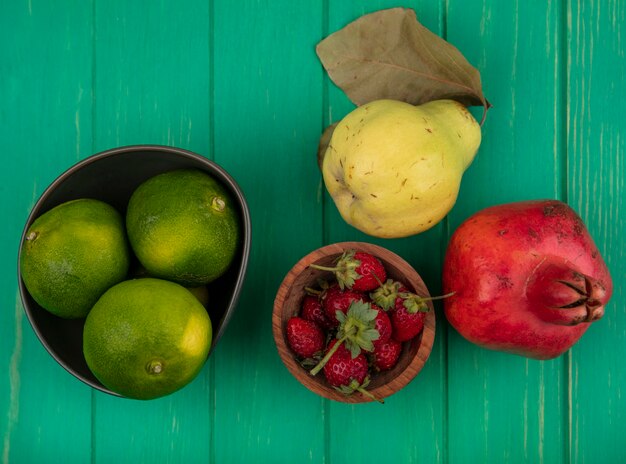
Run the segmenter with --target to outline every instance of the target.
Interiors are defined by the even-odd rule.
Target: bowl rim
[[[29,322],[38,339],[50,356],[64,369],[85,384],[102,392],[119,397],[123,396],[110,390],[99,382],[96,383],[85,377],[62,359],[51,346],[35,321],[30,305],[26,303],[26,295],[30,295],[24,284],[21,274],[20,265],[23,246],[27,231],[34,220],[42,214],[40,210],[42,205],[56,189],[60,185],[76,172],[88,165],[106,158],[129,153],[150,151],[178,155],[200,163],[219,176],[219,181],[225,183],[234,195],[241,211],[242,223],[241,264],[232,294],[223,316],[219,330],[213,333],[211,345],[207,358],[211,355],[218,341],[222,336],[232,316],[240,298],[247,271],[251,246],[251,219],[248,204],[239,185],[229,173],[214,161],[191,151],[173,146],[154,144],[138,144],[122,146],[105,150],[88,156],[69,167],[56,177],[41,194],[31,209],[24,224],[19,244],[17,259],[17,277],[21,304]]]
[[[415,273],[415,280],[421,283],[426,292],[426,296],[430,296],[429,290],[418,272],[402,257],[390,250],[381,246],[369,243],[356,241],[346,241],[329,244],[316,249],[299,259],[287,273],[280,285],[274,301],[272,316],[272,330],[276,348],[281,360],[291,374],[304,386],[312,392],[328,399],[344,403],[367,403],[374,400],[361,394],[345,396],[328,386],[322,386],[317,383],[300,381],[306,375],[306,371],[298,364],[293,355],[282,353],[291,353],[286,341],[285,327],[282,321],[282,314],[284,299],[288,294],[289,289],[301,273],[308,267],[308,263],[315,262],[324,257],[339,254],[348,249],[371,252],[376,255],[381,253],[388,256],[392,256],[400,263],[406,266]],[[429,311],[426,316],[424,328],[421,334],[420,346],[411,361],[404,370],[387,383],[367,390],[377,398],[384,399],[399,391],[411,382],[424,367],[432,351],[434,344],[436,324],[436,315],[432,301],[428,300]]]

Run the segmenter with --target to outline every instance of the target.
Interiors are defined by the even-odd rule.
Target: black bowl
[[[238,206],[242,227],[241,243],[236,256],[228,271],[221,277],[209,284],[210,301],[208,311],[213,324],[212,352],[224,332],[236,306],[244,281],[250,249],[251,231],[249,210],[243,194],[233,178],[222,168],[214,162],[192,152],[172,147],[151,145],[115,148],[92,156],[81,161],[59,176],[42,194],[30,214],[23,231],[20,243],[20,254],[27,230],[37,217],[56,206],[70,200],[82,198],[92,198],[104,201],[117,208],[121,214],[125,215],[127,202],[135,189],[144,181],[160,173],[181,168],[195,168],[205,171],[221,182],[231,193]],[[71,374],[92,387],[104,392],[119,396],[102,385],[90,371],[83,356],[82,339],[84,319],[68,320],[57,317],[40,307],[31,296],[25,287],[20,275],[18,258],[18,275],[20,294],[24,309],[31,325],[42,344],[54,359]]]

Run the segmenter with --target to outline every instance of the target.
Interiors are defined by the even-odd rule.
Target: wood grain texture
[[[283,362],[293,376],[311,391],[326,398],[343,403],[368,403],[374,399],[383,400],[404,388],[423,368],[430,355],[435,337],[435,315],[432,301],[426,301],[430,309],[425,318],[423,334],[404,345],[398,363],[393,369],[373,375],[367,389],[374,398],[356,392],[348,396],[341,393],[328,384],[321,373],[314,377],[301,366],[289,347],[286,334],[286,326],[290,318],[299,315],[303,300],[307,288],[318,288],[320,281],[330,282],[335,279],[331,272],[315,269],[309,265],[333,266],[344,253],[349,250],[368,253],[377,257],[382,263],[387,273],[387,278],[404,283],[409,291],[426,298],[431,296],[420,276],[406,261],[396,254],[380,246],[363,242],[340,242],[321,247],[302,257],[286,275],[277,292],[272,315],[272,330],[277,349]]]
[[[568,427],[571,463],[609,463],[623,461],[626,456],[626,399],[623,394],[626,378],[622,360],[626,357],[626,280],[625,249],[626,220],[624,215],[626,195],[624,184],[626,179],[624,117],[620,102],[626,101],[623,82],[626,75],[625,45],[626,21],[626,4],[618,1],[590,1],[586,2],[568,2],[567,23],[569,33],[567,77],[568,90],[567,147],[568,162],[567,177],[567,200],[586,223],[611,272],[615,286],[613,296],[606,308],[604,318],[593,325],[580,343],[572,349],[569,370],[569,408]]]
[[[626,173],[624,100],[626,4],[620,0],[526,2],[486,0],[337,1],[193,0],[159,2],[0,0],[0,139],[3,143],[0,212],[7,219],[0,233],[0,432],[3,462],[290,462],[577,463],[613,463],[625,460],[626,358],[624,187]],[[52,180],[72,164],[97,151],[133,143],[164,143],[190,149],[215,160],[233,175],[248,198],[252,219],[252,250],[246,283],[235,315],[209,363],[191,385],[170,397],[148,402],[125,400],[94,392],[59,367],[44,350],[25,319],[17,291],[16,260],[21,227],[38,196]],[[345,404],[324,399],[302,386],[282,364],[272,336],[271,307],[283,277],[301,257],[325,244],[350,240],[382,245],[405,259],[422,276],[432,295],[441,293],[441,263],[449,235],[468,215],[493,204],[533,198],[557,198],[568,202],[583,218],[613,274],[616,289],[603,319],[592,327],[571,352],[555,360],[541,362],[484,350],[469,344],[450,328],[436,303],[437,332],[430,357],[421,372],[407,386],[387,399],[386,404]],[[491,103],[478,156],[463,178],[458,203],[445,221],[421,235],[398,240],[371,239],[345,224],[325,191],[315,159],[318,139],[323,127],[344,117],[354,106],[325,76],[313,49],[319,40],[365,13],[396,6],[414,7],[420,22],[455,45],[482,74],[484,93]]]
[[[363,463],[378,462],[382,455],[387,462],[443,462],[446,458],[446,383],[445,379],[446,341],[445,325],[439,304],[434,304],[437,315],[437,333],[431,355],[423,370],[410,384],[388,399],[384,407],[374,403],[353,406],[332,402],[329,407],[327,456],[331,462],[359,461]],[[403,239],[386,240],[372,238],[347,225],[341,218],[330,197],[325,192],[324,201],[324,243],[347,241],[367,242],[383,246],[398,254],[411,264],[422,277],[432,295],[441,294],[441,252],[444,244],[443,223],[420,235]],[[396,3],[384,0],[363,2],[342,2],[329,0],[327,33],[337,30],[364,14],[381,9],[400,6]],[[419,21],[435,33],[443,33],[444,2],[414,1],[401,5],[414,8]],[[324,111],[325,125],[338,121],[355,107],[340,90],[327,80],[327,103]],[[349,429],[354,437],[354,446],[346,446],[341,432]],[[393,429],[393,440],[388,434]]]
[[[83,2],[67,2],[67,9],[36,1],[0,2],[0,138],[3,144],[2,155],[3,167],[0,171],[1,213],[5,219],[0,236],[1,275],[0,308],[0,330],[1,334],[0,365],[2,376],[0,382],[0,459],[2,463],[55,461],[73,463],[88,462],[91,458],[91,395],[88,389],[56,364],[40,344],[25,317],[17,291],[17,259],[20,237],[29,212],[46,186],[64,170],[90,150],[91,104],[89,93],[91,78],[91,5]],[[63,412],[63,426],[59,427],[57,416]]]
[[[146,4],[120,1],[96,2],[94,10],[94,68],[93,89],[94,109],[93,150],[97,151],[118,146],[142,143],[172,144],[208,156],[210,148],[209,117],[210,76],[209,71],[209,8],[206,2],[189,0],[178,3],[168,2]],[[210,361],[194,381],[184,389],[164,398],[148,402],[125,400],[98,393],[94,394],[93,417],[94,436],[93,441],[95,462],[196,462],[204,460],[210,453],[211,445],[213,385],[210,381],[211,365]]]
[[[562,94],[563,79],[562,30],[563,13],[559,2],[550,2],[547,8],[537,8],[532,3],[519,1],[497,3],[482,1],[450,1],[447,13],[447,39],[458,45],[469,61],[481,70],[485,96],[493,104],[483,128],[483,140],[477,157],[464,175],[457,203],[449,215],[449,232],[453,231],[468,216],[485,207],[514,201],[541,198],[559,198],[565,158],[563,139],[565,109]],[[565,358],[541,362],[478,348],[450,329],[448,342],[449,442],[449,463],[473,461],[488,462],[559,462],[564,459],[567,445],[566,404]]]
[[[253,462],[265,458],[274,462],[321,462],[324,458],[324,411],[322,399],[299,384],[284,368],[274,345],[271,327],[272,306],[276,292],[284,275],[301,256],[321,245],[322,234],[320,193],[315,162],[315,153],[322,115],[322,72],[315,59],[314,45],[320,39],[322,23],[322,1],[299,3],[284,0],[272,1],[221,1],[214,1],[214,98],[215,160],[226,168],[239,182],[248,200],[253,224],[252,245],[247,282],[230,325],[215,353],[215,444],[215,461],[220,462]]]

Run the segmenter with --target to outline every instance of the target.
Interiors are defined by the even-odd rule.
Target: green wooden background
[[[2,463],[166,463],[220,462],[419,463],[615,463],[626,460],[626,391],[625,198],[626,2],[619,0],[423,0],[419,1],[259,0],[0,0],[0,218],[0,445]],[[166,144],[193,150],[223,165],[237,180],[248,198],[253,224],[253,245],[243,297],[225,335],[196,381],[176,394],[149,403],[120,399],[91,390],[57,365],[37,340],[23,312],[17,290],[16,260],[21,229],[36,199],[55,177],[81,158],[112,147],[147,143]],[[493,204],[533,198],[557,198],[568,202],[585,220],[613,274],[616,290],[603,320],[593,325],[579,344],[559,359],[541,362],[484,350],[469,344],[447,325],[439,307],[436,343],[427,366],[416,379],[384,404],[348,405],[323,400],[299,385],[282,365],[273,343],[270,318],[275,292],[286,272],[301,256],[326,243],[355,239],[380,244],[401,254],[422,274],[432,293],[439,293],[442,257],[450,234],[469,214]],[[343,223],[324,189],[316,164],[317,139],[323,127],[345,115],[353,106],[326,77],[313,51],[317,41],[365,13],[394,6],[413,7],[422,23],[457,46],[482,73],[485,94],[494,105],[483,128],[483,142],[477,158],[464,177],[458,203],[446,219],[427,233],[401,240],[376,240],[363,235]]]

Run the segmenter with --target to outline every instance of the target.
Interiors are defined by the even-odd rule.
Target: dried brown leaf
[[[464,57],[455,47],[420,24],[413,9],[393,8],[365,15],[324,39],[317,45],[316,52],[333,82],[344,91],[353,103],[360,105],[378,99],[394,99],[417,105],[434,100],[447,98],[454,99],[466,105],[481,105],[487,110],[490,106],[483,94],[479,72]]]

